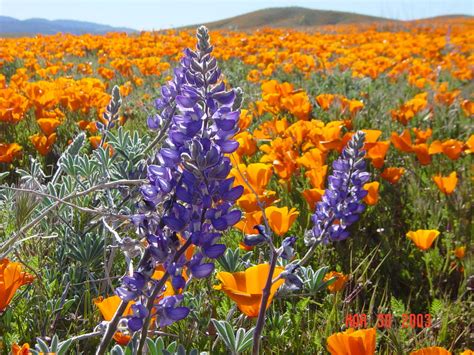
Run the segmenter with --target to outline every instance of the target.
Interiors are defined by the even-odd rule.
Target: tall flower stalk
[[[312,217],[313,227],[305,236],[305,243],[311,247],[309,251],[301,261],[301,263],[305,263],[314,251],[316,245],[321,243],[326,244],[335,241],[341,241],[347,239],[349,235],[348,227],[354,223],[359,219],[360,215],[365,209],[365,205],[362,200],[368,193],[363,187],[365,183],[369,180],[370,175],[366,170],[366,163],[364,159],[365,153],[363,149],[365,133],[358,130],[347,144],[339,158],[333,162],[333,173],[328,179],[328,186],[321,201],[316,206],[316,210]]]
[[[274,278],[274,272],[278,258],[291,259],[294,253],[293,248],[295,237],[289,237],[284,240],[280,248],[276,249],[273,244],[271,236],[265,231],[263,226],[259,226],[259,234],[246,237],[245,244],[254,245],[265,242],[269,244],[271,253],[270,258],[270,271],[262,295],[259,313],[253,339],[253,355],[258,355],[261,335],[264,326],[266,310],[272,284],[278,280],[284,278],[287,285],[301,287],[301,281],[294,273],[298,267],[308,263],[318,244],[326,244],[332,241],[340,241],[349,237],[348,227],[359,219],[360,214],[366,209],[362,199],[367,195],[367,191],[363,189],[363,186],[371,176],[366,170],[363,147],[365,135],[362,131],[358,131],[352,137],[344,149],[341,155],[333,164],[333,173],[328,179],[328,186],[322,199],[316,206],[316,211],[312,217],[313,227],[305,237],[305,241],[310,247],[305,255],[299,260],[286,266],[285,271]]]
[[[233,208],[244,189],[240,186],[233,187],[234,178],[227,178],[231,168],[230,159],[224,155],[233,152],[238,148],[238,143],[231,139],[237,131],[242,94],[239,88],[226,90],[216,59],[211,56],[212,48],[208,31],[204,26],[197,30],[198,45],[195,51],[186,48],[180,64],[174,71],[174,79],[161,89],[161,97],[155,103],[159,113],[147,119],[150,129],[159,131],[158,137],[167,137],[147,168],[148,183],[141,187],[141,201],[138,208],[139,212],[133,216],[132,221],[136,225],[138,233],[146,239],[147,246],[136,269],[123,278],[122,285],[115,291],[122,301],[113,319],[109,322],[97,353],[103,354],[119,323],[126,324],[131,332],[142,331],[137,352],[141,353],[145,342],[149,325],[152,319],[160,326],[166,326],[187,316],[190,309],[178,305],[183,297],[179,294],[186,286],[187,282],[183,276],[184,269],[194,278],[205,278],[213,272],[214,266],[212,260],[222,255],[226,248],[219,240],[223,232],[241,219],[241,212]],[[162,297],[165,285],[169,278],[177,296]],[[162,265],[166,273],[158,280],[151,279],[157,265]],[[128,303],[133,300],[132,315],[122,319],[123,311]],[[192,244],[195,248],[191,258],[185,258],[185,252]]]

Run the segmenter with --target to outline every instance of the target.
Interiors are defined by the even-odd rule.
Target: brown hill
[[[390,19],[346,12],[319,10],[297,7],[284,7],[280,8],[271,8],[260,10],[237,16],[213,22],[203,24],[212,30],[223,29],[242,30],[265,27],[290,28],[296,28],[329,25],[352,23],[388,21],[395,21]],[[187,26],[185,28],[195,28],[197,25]]]

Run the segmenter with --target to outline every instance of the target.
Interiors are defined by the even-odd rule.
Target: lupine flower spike
[[[159,113],[147,119],[150,129],[161,131],[169,127],[168,136],[159,150],[153,164],[148,166],[148,183],[141,188],[142,200],[139,207],[140,212],[132,217],[139,233],[147,240],[147,246],[138,268],[123,279],[122,286],[117,289],[117,294],[124,302],[135,301],[127,320],[130,331],[145,330],[142,334],[142,343],[151,318],[156,319],[157,326],[166,326],[187,316],[190,309],[178,305],[184,296],[178,295],[158,297],[164,292],[165,281],[170,277],[172,286],[177,291],[186,288],[186,280],[181,273],[185,269],[195,278],[205,278],[215,270],[212,260],[222,255],[226,246],[218,242],[223,232],[241,219],[241,212],[233,208],[235,202],[241,195],[244,189],[240,186],[233,187],[234,178],[227,178],[231,169],[230,159],[224,155],[234,152],[239,146],[232,138],[237,131],[240,113],[241,93],[240,89],[227,90],[224,83],[220,81],[221,75],[216,59],[211,56],[213,48],[209,42],[209,35],[206,27],[200,27],[197,32],[198,43],[196,51],[186,49],[179,67],[174,70],[174,79],[161,89],[162,96],[154,103]],[[159,264],[164,267],[165,273],[160,280],[151,280],[155,269]],[[195,246],[194,255],[188,260],[183,253],[191,245]]]
[[[368,192],[364,189],[364,185],[369,180],[370,175],[366,170],[366,163],[364,159],[364,151],[362,150],[365,135],[362,131],[358,131],[350,140],[340,156],[333,164],[333,173],[328,179],[328,186],[321,201],[317,203],[315,213],[312,217],[313,225],[313,229],[305,235],[305,240],[309,246],[318,243],[327,243],[331,241],[340,241],[349,237],[348,227],[359,219],[360,214],[365,210],[365,206],[362,201]]]

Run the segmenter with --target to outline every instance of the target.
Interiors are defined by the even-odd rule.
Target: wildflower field
[[[70,35],[0,38],[0,354],[201,354],[474,354],[472,299],[474,281],[472,264],[474,152],[474,21],[470,17],[435,21],[327,26],[304,31],[264,29],[247,32],[208,31],[204,26],[194,31],[143,32],[139,34]]]

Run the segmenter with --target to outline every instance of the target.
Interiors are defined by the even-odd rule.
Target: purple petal
[[[189,308],[185,307],[175,307],[177,308],[167,309],[166,312],[167,317],[174,321],[178,321],[184,319],[188,315],[190,311]]]
[[[233,226],[235,224],[240,221],[242,215],[240,210],[232,210],[232,211],[228,213],[225,217],[226,221],[229,226]]]
[[[143,319],[138,317],[133,317],[129,319],[127,324],[129,328],[132,332],[137,331],[141,329],[143,325]]]
[[[207,246],[208,247],[204,246],[202,249],[203,253],[208,257],[214,259],[219,257],[225,253],[226,247],[224,244],[213,244],[215,245]]]
[[[243,186],[236,186],[229,191],[225,193],[222,194],[222,198],[225,200],[229,201],[233,201],[237,200],[240,196],[242,196],[244,190]]]
[[[218,230],[224,230],[228,228],[228,224],[225,218],[223,217],[219,217],[221,218],[213,219],[211,220],[213,227]]]
[[[164,223],[173,230],[177,232],[181,231],[184,227],[185,223],[182,221],[176,218],[170,216],[166,216],[162,218]]]
[[[222,139],[220,140],[216,140],[216,142],[221,148],[223,153],[232,153],[239,148],[239,143],[236,141],[234,141]]]
[[[180,95],[179,94],[176,98],[176,102],[181,106],[184,108],[193,108],[197,102],[198,101],[198,97],[191,98],[191,97]]]
[[[214,268],[214,264],[212,263],[205,263],[192,267],[191,268],[191,272],[193,276],[194,277],[199,279],[200,278],[204,278],[208,276],[213,272]]]

